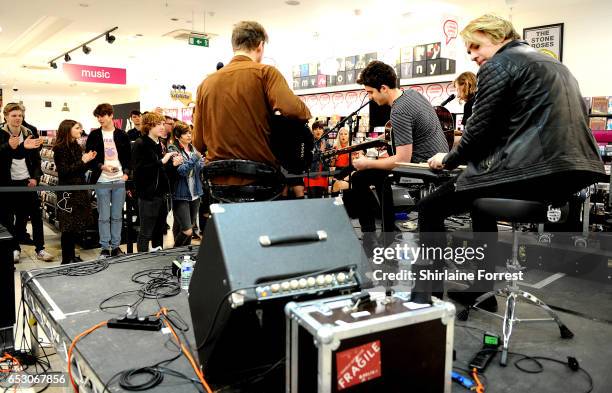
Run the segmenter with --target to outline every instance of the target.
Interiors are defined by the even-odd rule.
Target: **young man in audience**
[[[119,188],[104,188],[96,190],[98,217],[98,225],[101,251],[100,256],[102,258],[124,254],[120,248],[122,225],[122,213],[125,200],[125,189],[124,184],[128,177],[130,166],[131,147],[127,134],[123,130],[115,128],[113,121],[113,107],[106,102],[97,106],[93,113],[101,127],[92,131],[87,138],[86,147],[87,152],[96,151],[96,157],[88,163],[92,171],[91,184],[119,184]]]
[[[31,130],[23,126],[23,115],[25,110],[24,106],[18,103],[10,103],[5,106],[3,112],[6,122],[0,131],[0,186],[19,187],[34,187],[38,185],[42,172],[41,168],[40,147],[43,141],[38,135],[34,136]],[[44,261],[51,261],[54,257],[44,249],[44,239],[41,209],[41,202],[37,192],[20,192],[10,194],[0,193],[0,202],[2,207],[0,217],[0,221],[16,239],[17,235],[14,223],[16,219],[21,220],[29,215],[32,223],[34,245],[37,258]],[[14,240],[13,247],[14,262],[20,262],[21,250],[18,242]]]

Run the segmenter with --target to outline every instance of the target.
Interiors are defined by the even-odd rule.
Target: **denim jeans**
[[[100,246],[103,250],[109,248],[114,249],[119,247],[121,242],[122,220],[122,215],[125,199],[125,186],[114,189],[100,189],[96,190],[97,199],[98,219],[98,226],[100,241]],[[122,180],[99,184],[124,184]]]

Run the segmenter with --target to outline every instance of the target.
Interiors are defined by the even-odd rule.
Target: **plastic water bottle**
[[[183,259],[181,266],[181,289],[188,291],[191,278],[193,271],[193,262],[190,256],[186,255]]]

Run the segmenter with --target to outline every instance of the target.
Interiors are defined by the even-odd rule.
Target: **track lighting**
[[[70,62],[71,58],[69,54],[79,49],[82,49],[83,53],[87,55],[93,50],[87,45],[101,37],[105,37],[105,39],[110,45],[116,40],[115,36],[110,33],[118,29],[118,27],[114,27],[111,29],[107,30],[90,40],[83,43],[59,56],[52,59],[48,62],[51,68],[57,69],[57,65],[56,61],[63,57],[65,62]]]

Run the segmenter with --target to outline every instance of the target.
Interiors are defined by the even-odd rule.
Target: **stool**
[[[237,159],[228,159],[209,162],[204,168],[203,172],[209,190],[212,203],[220,202],[229,203],[234,203],[258,201],[267,201],[275,199],[282,193],[285,185],[285,176],[277,169],[264,163],[247,160]],[[215,184],[211,180],[217,177],[233,177],[231,176],[247,179],[253,181],[245,185],[231,185]]]
[[[496,291],[491,291],[478,297],[473,305],[469,307],[458,315],[458,319],[467,320],[470,308],[476,309],[499,318],[503,320],[503,345],[500,365],[507,366],[508,346],[514,323],[525,322],[554,322],[558,325],[562,339],[571,339],[574,335],[560,319],[558,315],[546,304],[530,293],[519,289],[515,280],[507,281],[506,286]],[[516,273],[524,269],[520,264],[518,258],[518,230],[519,223],[542,223],[546,221],[547,213],[547,204],[531,201],[496,198],[481,198],[474,201],[474,209],[488,216],[496,218],[497,220],[511,222],[513,230],[512,257],[507,260],[506,267],[508,273]],[[520,299],[535,305],[547,312],[551,318],[525,319],[520,319],[515,316],[516,301]],[[479,304],[496,295],[506,297],[506,310],[504,316],[478,308]]]

